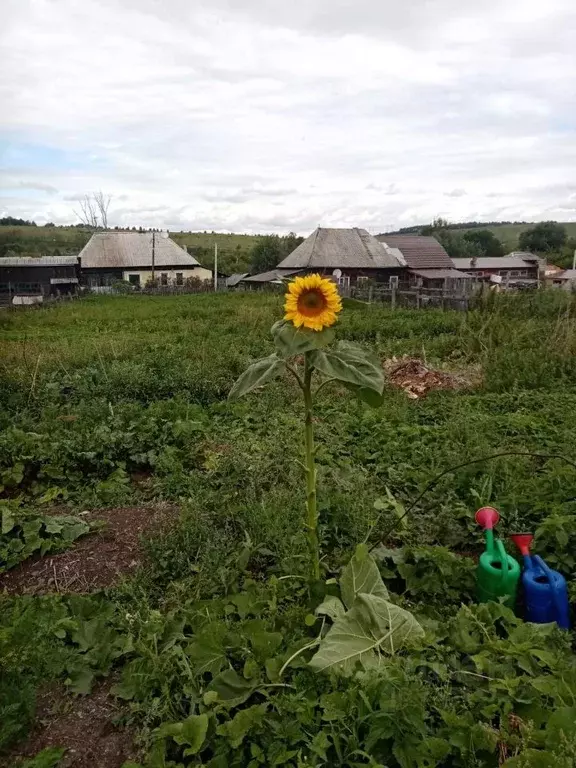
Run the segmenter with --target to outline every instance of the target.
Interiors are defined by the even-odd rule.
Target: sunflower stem
[[[303,390],[305,409],[305,454],[307,497],[307,504],[306,525],[311,562],[311,581],[318,581],[320,577],[320,560],[318,530],[318,516],[317,507],[315,453],[313,425],[313,401],[311,384],[312,380],[313,368],[309,351],[305,355]]]

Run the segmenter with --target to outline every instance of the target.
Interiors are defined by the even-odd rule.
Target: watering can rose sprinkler
[[[507,554],[502,541],[494,538],[494,527],[498,522],[500,518],[498,511],[491,507],[483,507],[476,512],[475,518],[477,523],[484,528],[486,547],[480,558],[477,570],[477,595],[479,602],[497,601],[502,597],[505,605],[514,609],[520,573],[520,567],[517,561]]]

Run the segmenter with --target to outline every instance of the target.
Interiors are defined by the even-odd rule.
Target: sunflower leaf
[[[356,396],[360,400],[364,402],[373,408],[377,408],[381,406],[384,400],[383,393],[380,393],[372,389],[352,384],[349,382],[341,382],[344,386]]]
[[[359,389],[369,389],[380,396],[384,390],[384,377],[382,367],[377,357],[355,345],[339,343],[335,349],[323,351],[317,350],[311,353],[311,362],[317,370],[330,378],[339,380],[346,385],[350,384]],[[359,394],[358,390],[354,391]]]
[[[354,672],[358,664],[365,669],[379,666],[383,661],[382,653],[392,655],[399,649],[417,642],[424,634],[422,627],[411,613],[375,595],[360,593],[357,597],[351,609],[336,621],[320,644],[319,649],[309,662],[310,666],[317,671],[333,670],[348,675]]]
[[[285,370],[285,363],[275,354],[271,355],[258,361],[248,367],[235,383],[228,396],[228,400],[234,400],[263,385],[272,379],[276,377]]]
[[[310,351],[319,349],[331,343],[334,338],[334,331],[330,329],[325,329],[322,331],[315,331],[305,328],[297,328],[291,323],[283,320],[276,322],[272,328],[272,332],[278,355],[284,359],[303,354]]]
[[[361,543],[357,547],[354,555],[342,571],[342,575],[339,582],[343,601],[347,608],[351,608],[360,593],[375,595],[385,600],[389,600],[389,593],[383,581],[375,561],[370,554],[367,545]]]

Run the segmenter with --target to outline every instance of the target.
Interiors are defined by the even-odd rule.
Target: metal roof
[[[456,258],[452,259],[454,266],[458,269],[469,271],[470,270],[496,269],[513,270],[534,268],[535,262],[529,262],[519,257],[510,255],[501,257],[477,257],[476,259],[462,258]]]
[[[240,282],[249,276],[249,273],[236,273],[226,278],[226,287],[233,287],[237,286]]]
[[[576,269],[567,269],[562,272],[552,276],[554,280],[558,279],[565,280],[576,280]]]
[[[427,269],[417,270],[411,269],[409,273],[429,279],[442,279],[446,278],[453,279],[472,279],[472,276],[464,272],[459,271],[455,269]]]
[[[153,233],[114,232],[115,233],[95,233],[80,253],[81,269],[117,269],[152,268],[152,247]],[[199,266],[199,262],[170,238],[164,239],[156,232],[155,243],[155,268],[170,267],[190,267]]]
[[[42,257],[0,257],[0,267],[43,267],[66,266],[76,266],[78,263],[78,256],[46,256]]]
[[[366,269],[397,268],[405,265],[403,258],[378,241],[365,230],[358,228],[341,229],[333,228],[318,228],[277,266],[282,269],[314,269],[355,268]]]
[[[280,281],[283,279],[299,273],[301,269],[287,269],[277,268],[277,269],[245,278],[242,282],[253,282],[260,283]]]
[[[445,249],[434,237],[417,235],[378,235],[376,239],[392,248],[396,248],[400,250],[408,266],[414,269],[452,269],[452,262]]]

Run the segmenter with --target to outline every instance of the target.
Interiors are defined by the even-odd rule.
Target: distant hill
[[[512,251],[518,249],[518,238],[522,232],[534,226],[537,222],[474,222],[464,222],[452,224],[448,224],[446,228],[451,230],[468,231],[475,229],[487,229],[493,232],[501,241],[507,251]],[[421,230],[430,225],[428,224],[424,224],[404,228],[385,234],[419,234]],[[572,237],[576,238],[576,222],[560,222],[566,229],[568,237]]]

